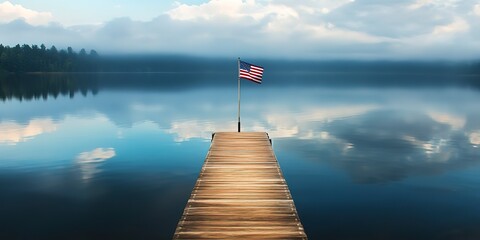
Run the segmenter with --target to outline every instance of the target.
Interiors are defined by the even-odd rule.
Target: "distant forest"
[[[59,50],[54,46],[48,48],[43,44],[39,46],[37,45],[29,45],[25,44],[21,46],[18,43],[15,47],[5,46],[0,43],[0,72],[53,72],[74,72],[97,71],[95,63],[98,57],[98,53],[94,50],[90,50],[89,54],[85,49],[81,49],[77,54],[71,47]]]
[[[0,45],[0,72],[19,73],[45,72],[178,72],[188,73],[195,72],[227,72],[235,75],[237,68],[236,57],[224,58],[200,57],[175,55],[135,54],[114,55],[100,56],[94,49],[87,52],[84,48],[77,52],[70,47],[59,50],[54,46],[48,48],[44,45],[17,45],[13,47]],[[351,60],[299,60],[250,58],[246,61],[252,61],[267,69],[266,74],[279,74],[286,71],[301,74],[325,72],[323,73],[403,73],[448,75],[457,74],[480,74],[480,60],[462,61],[395,61],[373,60],[369,61]]]

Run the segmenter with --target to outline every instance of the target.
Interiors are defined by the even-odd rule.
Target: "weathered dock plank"
[[[307,239],[289,190],[274,154],[267,134],[255,132],[230,133],[223,132],[215,134],[209,151],[197,181],[178,224],[173,239]]]

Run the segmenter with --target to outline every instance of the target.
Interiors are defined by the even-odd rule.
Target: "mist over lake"
[[[244,131],[266,131],[272,139],[274,150],[291,192],[305,231],[310,239],[480,239],[480,107],[480,77],[470,65],[445,63],[391,62],[321,62],[256,60],[266,68],[262,85],[242,80],[242,127]],[[118,64],[104,65],[106,73],[3,74],[0,78],[0,231],[1,239],[171,239],[210,146],[211,134],[218,131],[236,131],[237,83],[236,61],[176,57],[157,60],[134,60],[125,73]]]

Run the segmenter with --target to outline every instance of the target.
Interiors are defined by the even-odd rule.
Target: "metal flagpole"
[[[238,58],[238,132],[242,131],[241,130],[240,115],[240,58]]]

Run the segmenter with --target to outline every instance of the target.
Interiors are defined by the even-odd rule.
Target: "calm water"
[[[171,72],[142,74],[48,75],[6,76],[0,82],[0,239],[170,239],[208,151],[211,134],[216,131],[236,131],[236,74],[222,72]],[[293,196],[302,221],[310,239],[480,239],[480,89],[477,76],[418,74],[376,74],[320,73],[312,71],[266,73],[263,85],[242,81],[242,122],[245,131],[267,131],[273,139],[273,146]]]

